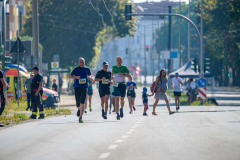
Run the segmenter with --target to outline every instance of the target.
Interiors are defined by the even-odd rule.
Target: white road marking
[[[120,138],[128,138],[129,136],[130,135],[125,135]]]
[[[112,150],[117,148],[118,145],[111,145],[107,148],[109,149],[113,149]]]
[[[135,129],[131,129],[128,131],[133,132],[135,131]]]
[[[129,135],[133,133],[131,132],[127,132],[128,133],[125,133]]]
[[[101,159],[105,159],[110,155],[109,151],[108,153],[103,153],[97,158]]]
[[[133,126],[130,128],[136,129],[137,127],[138,126]]]
[[[116,143],[120,143],[124,140],[120,139],[115,141]]]

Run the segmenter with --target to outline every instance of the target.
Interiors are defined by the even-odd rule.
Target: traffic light
[[[149,50],[149,46],[147,44],[146,46],[146,50],[148,53]]]
[[[195,58],[192,60],[192,64],[190,65],[192,65],[191,69],[195,71],[197,73],[199,69],[198,64],[198,60],[199,59]]]
[[[210,71],[210,58],[205,58],[204,61],[204,72],[209,71]]]
[[[128,16],[130,15],[127,15],[132,13],[132,7],[129,3],[128,5],[125,5],[125,20],[132,20],[132,16]]]
[[[11,62],[12,58],[13,57],[9,56],[0,55],[1,58],[0,58],[2,62],[2,68],[3,72],[7,72],[8,68],[7,65],[13,63]]]

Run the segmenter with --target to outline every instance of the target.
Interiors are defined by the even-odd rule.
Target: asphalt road
[[[0,130],[0,160],[76,160],[74,159],[87,160],[105,159],[114,160],[139,160],[154,159],[173,160],[177,159],[186,160],[227,160],[240,160],[240,110],[239,106],[228,106],[214,107],[202,106],[190,107],[182,106],[180,112],[169,116],[163,102],[162,101],[157,110],[158,116],[151,116],[152,107],[148,112],[149,116],[145,117],[142,116],[143,107],[140,100],[141,90],[139,89],[137,94],[138,98],[136,100],[137,111],[130,115],[127,103],[126,103],[124,112],[125,114],[124,118],[119,121],[116,120],[116,114],[109,115],[107,120],[102,119],[101,114],[99,98],[96,92],[94,93],[93,104],[93,112],[90,112],[83,116],[84,124],[79,124],[76,115],[76,107],[71,107],[73,111],[72,115],[52,117],[41,120],[36,120]],[[150,98],[150,105],[155,99]],[[174,110],[174,105],[171,110]]]

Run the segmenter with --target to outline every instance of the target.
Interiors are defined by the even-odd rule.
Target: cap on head
[[[145,86],[143,89],[143,93],[146,93],[147,92],[147,88]]]
[[[109,65],[108,62],[103,62],[103,65]]]
[[[179,73],[175,73],[175,76],[179,76]]]
[[[32,67],[32,70],[36,70],[39,71],[39,68],[38,67],[34,67],[33,69]]]

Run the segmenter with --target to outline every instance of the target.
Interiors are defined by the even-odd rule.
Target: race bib
[[[102,80],[102,84],[109,84],[110,80],[109,82],[109,79],[105,79],[107,80]]]
[[[113,85],[114,87],[118,87],[119,83],[117,82],[113,82]]]
[[[133,90],[133,87],[129,87],[129,90]]]
[[[81,84],[85,84],[86,82],[86,80],[87,79],[83,78],[79,80],[80,85]]]
[[[178,86],[174,86],[174,89],[179,89],[179,87]]]

